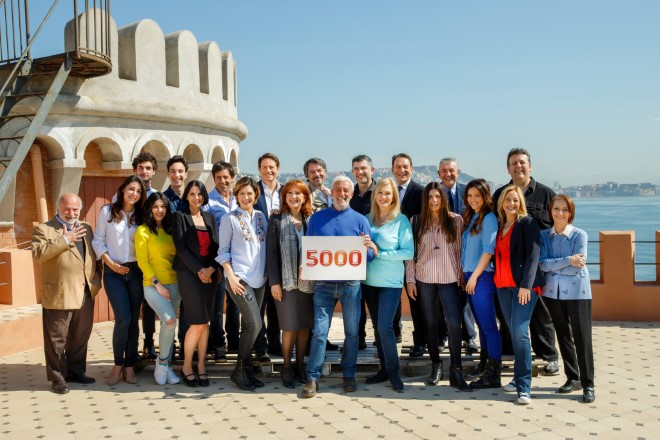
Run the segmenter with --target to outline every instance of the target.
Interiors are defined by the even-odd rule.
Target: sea
[[[588,267],[592,281],[600,278],[600,271],[599,264],[600,258],[598,241],[600,231],[635,231],[635,276],[637,281],[654,281],[656,277],[656,271],[660,267],[656,265],[655,246],[655,231],[660,229],[660,196],[653,196],[643,197],[634,197],[579,198],[575,198],[576,212],[573,224],[587,232],[589,240],[588,251]]]

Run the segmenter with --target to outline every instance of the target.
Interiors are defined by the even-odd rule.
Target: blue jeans
[[[477,281],[474,294],[468,296],[468,300],[478,326],[481,348],[487,350],[489,358],[501,360],[502,352],[502,340],[497,325],[495,306],[495,300],[496,288],[494,282],[494,272],[482,272]],[[464,273],[466,283],[473,274],[470,272]]]
[[[345,338],[342,353],[341,365],[343,370],[343,377],[355,377],[358,349],[358,333],[360,314],[360,281],[330,282],[318,281],[315,286],[313,299],[314,303],[314,325],[312,334],[310,354],[307,365],[308,379],[316,381],[320,379],[325,358],[326,343],[335,305],[339,299],[341,304]]]
[[[529,334],[529,326],[532,314],[538,299],[538,295],[532,290],[529,303],[523,305],[519,304],[518,293],[519,289],[517,288],[498,288],[497,291],[500,306],[506,322],[510,330],[514,354],[514,378],[518,393],[530,393],[532,372],[532,363],[531,346]]]
[[[128,273],[124,275],[118,274],[106,267],[103,271],[103,284],[108,298],[113,310],[115,321],[113,332],[113,343],[114,365],[130,367],[134,366],[138,358],[139,317],[140,307],[144,297],[142,282],[143,275],[136,263],[126,264],[130,269]]]
[[[243,281],[241,283],[245,289],[244,295],[236,295],[229,288],[227,290],[240,311],[241,315],[241,332],[239,340],[238,357],[243,360],[249,359],[255,341],[262,326],[262,321],[260,311],[264,298],[264,293],[266,285],[259,287],[261,288],[254,289],[248,285]]]
[[[398,376],[399,372],[399,358],[396,343],[396,338],[392,324],[395,315],[400,302],[402,287],[393,288],[377,287],[362,284],[362,296],[364,297],[369,310],[373,326],[377,329],[375,336],[380,363],[381,370],[385,371],[389,374]]]
[[[159,356],[162,361],[169,360],[173,344],[177,320],[177,314],[181,300],[177,283],[165,284],[162,285],[170,291],[170,301],[161,296],[153,285],[143,287],[145,299],[149,305],[158,316],[160,321],[159,344]],[[170,320],[174,320],[170,325],[166,322]]]
[[[462,334],[461,325],[463,317],[463,308],[461,302],[461,292],[458,283],[436,284],[426,283],[416,280],[418,300],[424,313],[424,320],[426,324],[426,332],[428,351],[431,359],[434,364],[440,363],[439,350],[439,343],[437,335],[437,324],[439,319],[444,319],[447,325],[449,342],[450,359],[452,367],[462,367],[461,354]],[[444,311],[444,316],[438,316],[438,302],[440,302]]]

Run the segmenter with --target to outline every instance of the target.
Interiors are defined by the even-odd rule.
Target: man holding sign
[[[366,217],[351,209],[349,204],[353,194],[353,184],[350,179],[344,176],[337,176],[333,182],[331,192],[333,202],[331,207],[317,212],[311,217],[307,231],[307,236],[325,237],[363,237],[363,246],[367,248],[366,259],[363,252],[356,253],[356,249],[319,249],[306,251],[303,256],[303,269],[302,278],[307,279],[307,275],[320,265],[328,268],[328,277],[316,282],[314,292],[314,324],[310,354],[307,366],[308,380],[303,389],[302,396],[306,398],[313,398],[316,394],[324,360],[326,343],[336,301],[341,302],[345,336],[341,364],[343,372],[343,385],[345,393],[356,391],[355,375],[358,351],[358,327],[360,316],[360,279],[342,280],[333,273],[340,269],[350,279],[351,272],[372,259],[377,253],[377,247],[370,239],[370,227]],[[304,239],[302,248],[306,248]]]

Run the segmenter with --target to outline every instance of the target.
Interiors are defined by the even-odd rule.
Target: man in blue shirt
[[[170,181],[170,185],[166,191],[164,191],[164,195],[167,196],[170,202],[170,206],[173,213],[184,208],[184,204],[181,198],[184,192],[189,166],[185,158],[180,155],[175,155],[170,158],[167,163],[168,177]]]
[[[226,280],[223,275],[216,288],[214,307],[209,335],[209,347],[213,352],[215,362],[226,362],[227,339],[231,350],[237,350],[239,337],[239,311],[229,295],[227,299],[225,330],[223,328],[223,311],[225,302]],[[219,161],[213,165],[211,172],[215,186],[209,194],[209,203],[201,209],[213,214],[218,228],[224,215],[238,207],[232,192],[233,183],[236,176],[236,170],[229,162]]]
[[[355,375],[358,352],[358,330],[360,315],[360,280],[350,280],[348,281],[317,281],[314,290],[314,324],[310,354],[307,365],[308,380],[303,388],[302,397],[310,398],[316,395],[325,357],[326,343],[334,309],[337,301],[341,302],[345,336],[342,353],[343,387],[345,392],[353,392],[357,390]],[[364,236],[367,249],[367,261],[373,259],[376,246],[370,239],[370,227],[366,218],[349,207],[353,191],[353,182],[345,176],[337,176],[333,182],[331,192],[333,203],[331,207],[317,212],[310,219],[307,231],[307,236]]]

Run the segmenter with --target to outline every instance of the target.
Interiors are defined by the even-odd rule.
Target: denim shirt
[[[554,227],[541,232],[542,245],[539,268],[545,275],[546,283],[543,289],[543,296],[554,299],[565,300],[579,300],[592,298],[589,273],[587,268],[580,268],[570,265],[569,257],[575,254],[582,254],[587,258],[587,246],[588,238],[585,231],[568,225],[562,234],[556,234]]]
[[[488,213],[483,219],[481,231],[477,235],[470,234],[470,230],[477,219],[479,218],[480,214],[473,215],[470,223],[462,235],[462,267],[464,273],[470,273],[475,271],[483,254],[485,253],[494,254],[495,250],[496,238],[498,230],[498,223],[494,213]],[[492,262],[485,267],[484,272],[493,272],[494,268]]]

